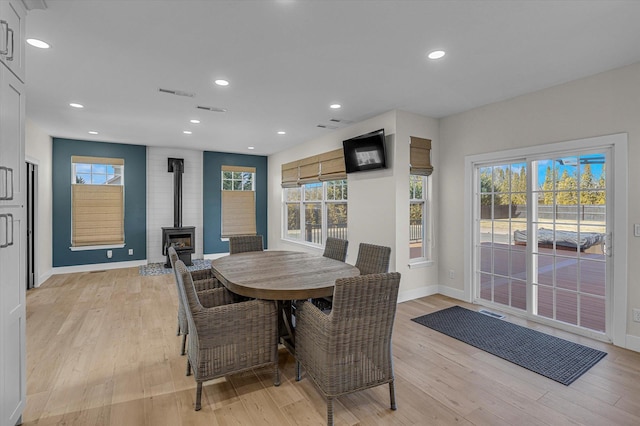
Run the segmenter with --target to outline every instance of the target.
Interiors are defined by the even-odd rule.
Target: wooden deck
[[[537,256],[538,268],[537,291],[538,315],[600,332],[605,332],[605,256],[593,250],[578,253],[578,250],[556,250],[540,247]],[[481,248],[481,271],[491,271],[492,262],[495,275],[493,281],[493,301],[502,304],[526,311],[526,247],[521,245],[496,244],[493,250],[487,246]],[[481,299],[491,300],[491,288],[490,275],[484,275],[481,287]],[[556,308],[554,313],[553,304],[554,297],[556,302]],[[552,278],[555,268],[555,286]],[[489,256],[492,250],[494,255],[493,259]]]

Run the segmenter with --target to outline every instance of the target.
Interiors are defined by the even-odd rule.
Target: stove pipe
[[[184,171],[184,159],[174,158],[168,158],[168,172],[173,172],[174,178],[174,222],[173,224],[174,228],[178,228],[182,227],[182,175]]]

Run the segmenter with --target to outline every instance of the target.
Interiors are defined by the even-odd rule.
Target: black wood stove
[[[176,158],[168,158],[168,172],[173,173],[174,177],[174,222],[173,227],[162,227],[162,252],[166,257],[165,267],[171,267],[171,265],[167,250],[168,247],[174,247],[180,259],[187,265],[192,265],[191,255],[195,252],[195,227],[182,227],[182,175],[184,171],[184,160]]]

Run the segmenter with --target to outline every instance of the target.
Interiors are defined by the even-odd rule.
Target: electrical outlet
[[[640,322],[640,309],[633,309],[633,321],[636,322]]]
[[[134,250],[133,249],[129,249],[128,251],[128,255],[132,255],[134,254]]]
[[[640,224],[634,224],[634,236],[636,237],[640,237]]]
[[[107,250],[106,254],[108,259],[112,258],[112,250]]]
[[[449,279],[455,279],[455,271],[452,269],[450,269],[449,272]]]

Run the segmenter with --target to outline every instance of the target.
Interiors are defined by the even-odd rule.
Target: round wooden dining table
[[[299,300],[331,296],[336,279],[356,276],[361,273],[355,266],[333,259],[304,252],[290,251],[258,251],[240,253],[226,256],[212,260],[212,269],[215,276],[224,286],[234,293],[248,297],[270,300]]]

